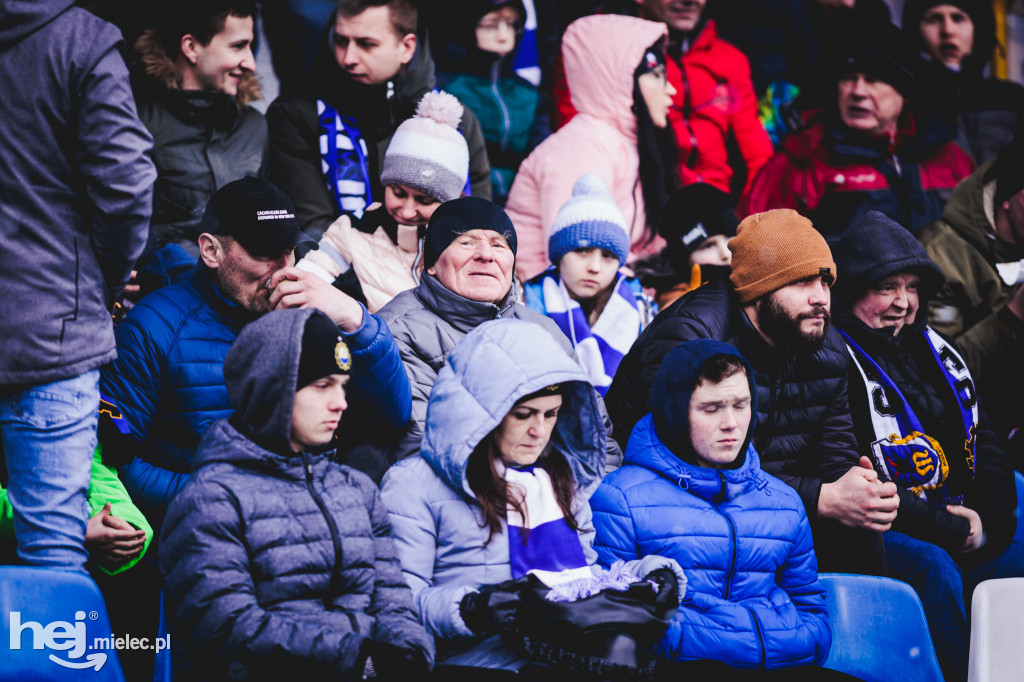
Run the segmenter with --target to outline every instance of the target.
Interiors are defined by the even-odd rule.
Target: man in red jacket
[[[718,37],[714,21],[708,19],[707,5],[711,0],[636,0],[636,14],[645,19],[665,23],[669,30],[667,76],[676,91],[669,117],[679,145],[679,172],[683,185],[703,181],[730,193],[739,159],[730,164],[728,147],[731,139],[738,149],[746,168],[745,187],[773,154],[773,146],[757,115],[757,103],[752,84],[749,61],[741,51]],[[560,126],[568,122],[575,114],[560,67],[552,90]]]

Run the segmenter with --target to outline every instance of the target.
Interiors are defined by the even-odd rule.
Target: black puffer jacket
[[[797,489],[812,520],[815,516],[821,483],[834,481],[858,463],[858,454],[847,402],[847,356],[839,333],[830,328],[823,348],[812,356],[784,355],[766,344],[744,314],[727,279],[721,278],[692,291],[664,311],[643,331],[621,363],[605,400],[614,426],[614,438],[624,446],[635,423],[650,410],[650,391],[659,366],[667,353],[684,341],[700,338],[721,340],[735,347],[753,366],[756,380],[758,413],[753,443],[760,454],[763,468]]]
[[[176,676],[191,680],[360,679],[360,651],[368,637],[421,651],[425,660],[433,660],[433,641],[418,622],[391,537],[389,517],[374,483],[366,475],[332,461],[330,451],[293,453],[288,444],[303,328],[309,315],[320,314],[311,309],[273,312],[250,324],[241,334],[225,364],[225,378],[236,412],[231,421],[221,420],[208,430],[196,453],[193,476],[171,503],[163,527],[160,560],[165,580],[170,625],[176,641]]]
[[[140,118],[154,137],[153,159],[159,174],[154,188],[153,215],[150,234],[143,260],[164,244],[175,242],[195,252],[198,233],[196,229],[210,197],[224,184],[249,176],[267,177],[269,170],[269,143],[266,119],[248,103],[261,97],[258,82],[252,73],[240,81],[237,98],[221,92],[187,91],[179,89],[173,64],[150,30],[134,44],[139,57],[138,72],[133,83]]]
[[[971,556],[971,560],[991,559],[1003,552],[1015,532],[1015,493],[1012,468],[983,409],[980,405],[973,478],[965,460],[964,433],[958,405],[924,336],[927,303],[942,284],[942,273],[912,235],[880,214],[871,212],[852,224],[836,250],[837,269],[847,275],[836,287],[835,323],[867,353],[895,383],[921,422],[925,432],[941,444],[951,468],[947,488],[951,494],[965,493],[963,504],[979,513],[987,540],[983,548]],[[905,325],[895,337],[890,329],[872,329],[854,315],[850,307],[871,285],[892,274],[909,270],[921,273],[920,309],[913,323]],[[900,507],[892,529],[945,548],[952,556],[957,558],[970,529],[968,520],[933,507],[908,490],[900,488]],[[871,443],[877,439],[873,429],[865,383],[856,367],[850,364],[850,409],[862,454],[871,458]],[[898,396],[886,395],[887,405],[902,405]]]
[[[311,234],[320,235],[340,215],[336,199],[331,195],[324,177],[319,142],[322,129],[318,122],[317,100],[323,100],[340,114],[354,118],[366,145],[369,180],[374,201],[383,201],[383,188],[380,183],[384,154],[398,126],[413,115],[421,97],[435,87],[434,63],[430,53],[425,30],[421,30],[414,58],[391,80],[383,84],[368,85],[356,82],[338,66],[330,46],[335,20],[333,13],[327,25],[307,86],[290,93],[284,93],[272,103],[267,112],[271,141],[271,181],[285,191],[293,200],[302,228]],[[466,107],[459,128],[466,140],[470,156],[470,178],[473,195],[490,199],[490,167],[480,123],[471,110]]]

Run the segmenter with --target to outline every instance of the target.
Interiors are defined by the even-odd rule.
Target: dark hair
[[[705,382],[716,384],[731,376],[740,373],[746,374],[746,368],[743,362],[735,356],[723,355],[714,355],[702,364],[696,375],[696,385],[700,385]]]
[[[390,17],[393,28],[400,38],[410,33],[417,34],[418,22],[418,11],[415,5],[409,0],[338,0],[336,11],[337,15],[347,19],[357,16],[372,7],[381,7],[386,6],[389,10]]]
[[[523,506],[523,501],[497,472],[495,465],[500,455],[494,445],[493,434],[489,434],[477,446],[469,457],[466,474],[470,488],[475,495],[482,512],[480,527],[488,527],[489,531],[485,547],[502,528],[501,520],[506,518],[506,511],[509,505],[524,519],[528,517],[528,511]],[[572,512],[572,503],[575,492],[575,481],[570,468],[564,457],[549,444],[535,463],[546,471],[551,479],[555,498],[566,522],[575,532],[580,530]],[[524,543],[528,532],[524,529],[523,538]]]
[[[678,144],[670,122],[663,129],[655,126],[639,86],[639,76],[646,72],[644,62],[640,63],[634,74],[633,110],[636,117],[639,164],[639,177],[645,210],[644,243],[648,244],[656,237],[662,211],[669,198],[680,186],[678,171],[679,153]],[[663,52],[659,42],[649,49]]]
[[[215,35],[223,31],[228,16],[243,18],[258,16],[259,9],[255,0],[211,0],[206,2],[194,2],[174,3],[174,7],[167,7],[163,12],[156,31],[155,36],[171,60],[176,60],[180,52],[181,37],[191,35],[203,46],[209,45]]]

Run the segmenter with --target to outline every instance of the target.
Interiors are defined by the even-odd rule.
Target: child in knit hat
[[[297,265],[332,282],[339,279],[338,286],[366,304],[369,312],[375,312],[400,292],[417,285],[422,269],[422,247],[427,222],[440,204],[463,195],[469,171],[469,152],[465,139],[457,128],[464,109],[454,96],[444,92],[427,92],[417,106],[416,114],[398,127],[385,153],[381,181],[385,188],[383,205],[375,204],[353,222],[349,215],[342,215],[325,232],[318,251],[311,252]]]
[[[604,395],[621,360],[641,331],[656,313],[653,303],[642,292],[639,282],[620,270],[625,263],[630,249],[629,228],[621,211],[598,176],[589,172],[581,176],[574,185],[572,198],[560,209],[551,228],[547,251],[553,266],[526,283],[524,294],[527,306],[552,318],[573,344],[579,360],[599,394]]]

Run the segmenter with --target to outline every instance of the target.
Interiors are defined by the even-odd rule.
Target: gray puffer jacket
[[[428,399],[439,370],[445,365],[448,355],[464,335],[484,322],[496,319],[522,319],[538,325],[538,334],[542,330],[550,334],[567,353],[575,359],[575,353],[569,341],[551,319],[532,310],[518,300],[518,284],[514,279],[509,291],[499,304],[469,300],[448,289],[433,275],[424,275],[416,288],[402,292],[377,312],[388,325],[399,347],[412,387],[412,417],[406,430],[397,443],[392,444],[385,467],[418,452],[423,434]],[[607,455],[606,468],[615,468],[621,464],[621,450],[610,436],[607,441]],[[602,401],[598,398],[599,411],[609,429],[610,423]],[[495,371],[502,371],[501,365],[495,365]]]
[[[163,526],[159,561],[165,578],[169,625],[175,637],[175,675],[190,680],[357,679],[362,672],[360,650],[367,638],[421,651],[427,661],[433,658],[434,646],[413,612],[411,594],[401,572],[387,514],[374,483],[363,474],[331,460],[332,451],[294,453],[288,444],[303,328],[313,309],[272,312],[245,328],[225,362],[225,380],[236,411],[235,417],[215,423],[204,437],[196,454],[194,475],[172,502]]]

